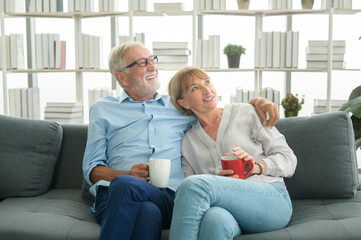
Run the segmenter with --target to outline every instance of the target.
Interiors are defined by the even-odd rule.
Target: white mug
[[[168,184],[169,176],[170,174],[171,160],[167,159],[150,159],[149,161],[149,165],[150,183],[155,186],[159,188],[166,188]]]

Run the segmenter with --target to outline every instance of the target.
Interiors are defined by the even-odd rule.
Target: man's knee
[[[118,198],[129,197],[135,200],[143,195],[144,188],[143,184],[149,184],[144,181],[138,178],[128,175],[123,175],[115,178],[111,183],[108,190],[108,197],[110,198],[114,197]]]

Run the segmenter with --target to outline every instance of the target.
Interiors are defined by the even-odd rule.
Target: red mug
[[[238,175],[240,179],[245,179],[250,173],[254,166],[254,162],[251,160],[245,161],[244,159],[234,155],[227,155],[221,157],[221,162],[222,168],[223,170],[227,170],[229,169],[233,170],[233,175]],[[251,166],[247,172],[245,171],[245,167],[249,164],[251,164]]]

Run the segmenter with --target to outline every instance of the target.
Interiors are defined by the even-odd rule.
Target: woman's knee
[[[232,239],[236,236],[242,234],[239,226],[233,215],[223,208],[217,207],[210,207],[207,211],[201,221],[199,234],[200,238],[198,239]]]
[[[211,175],[192,175],[183,180],[181,184],[177,189],[177,193],[190,192],[193,194],[199,193],[201,194],[204,192],[209,192],[210,188],[212,188],[212,184],[209,182],[215,177]]]

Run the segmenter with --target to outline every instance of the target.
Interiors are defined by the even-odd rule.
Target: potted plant
[[[238,8],[240,10],[248,9],[249,8],[250,0],[237,0]]]
[[[285,111],[285,117],[287,117],[298,116],[298,112],[302,109],[302,105],[304,104],[304,98],[302,97],[301,101],[298,97],[298,94],[294,95],[291,93],[287,93],[284,99],[282,99],[281,105],[282,105]]]
[[[313,8],[314,0],[301,0],[302,8],[303,9],[311,9]]]
[[[352,113],[351,120],[352,122],[355,135],[356,144],[356,148],[359,148],[361,145],[361,86],[357,86],[351,93],[347,102],[340,107],[339,111],[344,111],[348,113]]]
[[[239,64],[241,55],[244,54],[245,54],[246,48],[245,48],[241,45],[233,44],[229,44],[223,49],[223,53],[227,55],[228,65],[229,68],[239,68]]]

